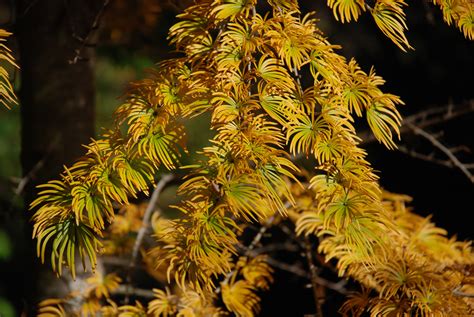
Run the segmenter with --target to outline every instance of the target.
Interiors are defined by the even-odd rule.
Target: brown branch
[[[305,279],[311,279],[308,273],[298,265],[292,265],[277,260],[271,257],[267,257],[266,262],[272,266],[280,270],[288,272]],[[344,287],[347,283],[344,279],[336,283],[327,280],[319,276],[315,276],[315,280],[319,286],[320,285],[344,295],[346,295],[350,292]],[[254,251],[250,255],[254,256],[261,254]]]
[[[420,128],[424,128],[448,121],[470,113],[474,113],[474,99],[465,101],[457,105],[450,104],[443,106],[428,109],[407,117],[403,121],[404,123],[400,129],[400,134],[404,134],[412,132],[412,129],[407,125],[414,124]],[[362,139],[361,144],[368,144],[376,141],[376,139],[371,131],[364,131],[358,134],[361,139]]]
[[[89,47],[90,45],[89,41],[91,36],[98,27],[100,21],[104,13],[110,2],[110,0],[104,0],[104,2],[102,6],[96,15],[92,24],[89,30],[84,38],[80,38],[75,34],[73,34],[73,37],[80,40],[81,44],[79,48],[75,49],[75,55],[70,61],[69,59],[69,64],[75,64],[79,61],[86,60],[81,56],[83,51],[85,47]]]
[[[300,250],[298,246],[292,243],[273,243],[275,244],[271,244],[263,246],[259,248],[254,249],[253,253],[257,255],[260,254],[273,252],[278,251],[283,251],[296,252]]]
[[[134,244],[127,274],[127,278],[128,288],[132,285],[132,279],[131,277],[136,265],[140,248],[146,234],[150,226],[150,220],[152,215],[155,210],[155,206],[158,200],[160,194],[168,182],[170,182],[174,177],[170,174],[164,174],[160,180],[157,184],[153,192],[145,212],[143,219],[142,224],[138,232],[137,237]],[[128,303],[128,292],[125,295],[125,302]]]
[[[123,295],[127,296],[132,295],[139,297],[146,298],[151,298],[155,297],[153,291],[145,289],[134,288],[134,287],[128,284],[126,285],[120,285],[118,288],[111,292],[112,294],[117,295]],[[133,288],[131,292],[130,289]]]
[[[317,268],[314,263],[313,260],[312,255],[311,244],[309,239],[306,235],[305,238],[305,255],[308,265],[310,271],[311,281],[313,292],[313,294],[316,306],[316,316],[319,317],[323,317],[322,308],[321,309],[321,304],[318,293],[318,279]]]
[[[243,246],[239,246],[245,250],[244,255],[245,256],[249,256],[252,254],[253,250],[258,244],[263,237],[265,233],[274,221],[276,217],[276,212],[275,214],[268,218],[265,223],[260,229],[248,247]],[[231,270],[231,271],[227,273],[224,279],[220,284],[227,284],[235,272],[235,270]],[[222,291],[220,286],[215,289],[215,293],[218,294]]]
[[[249,254],[258,244],[263,237],[265,233],[272,224],[276,218],[276,214],[274,214],[266,220],[265,224],[261,227],[259,231],[250,244],[247,248],[245,254],[243,255],[248,256],[249,256]]]
[[[423,137],[432,143],[433,145],[444,153],[456,167],[457,167],[467,176],[470,181],[474,183],[474,177],[466,166],[453,154],[451,150],[444,145],[433,136],[429,133],[422,129],[410,123],[406,125],[413,130],[415,134]]]
[[[433,154],[426,154],[420,153],[412,149],[407,148],[406,146],[400,145],[399,147],[398,145],[398,150],[403,153],[414,158],[422,160],[440,165],[445,167],[452,168],[454,167],[453,163],[449,160],[444,160],[436,158]],[[469,168],[468,166],[466,163],[466,167]]]
[[[453,293],[454,295],[462,297],[474,298],[474,293],[466,293],[459,290],[454,290]]]

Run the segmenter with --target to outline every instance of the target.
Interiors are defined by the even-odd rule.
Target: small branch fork
[[[77,34],[73,34],[73,37],[80,41],[81,43],[80,47],[74,50],[75,54],[73,58],[69,60],[69,64],[75,64],[79,61],[86,61],[88,60],[81,55],[85,47],[91,46],[92,45],[88,42],[95,31],[99,26],[100,21],[104,13],[110,2],[110,0],[104,0],[102,7],[100,9],[96,15],[92,24],[84,38],[78,36]]]
[[[251,242],[248,247],[244,247],[245,251],[243,256],[251,256],[253,253],[254,248],[256,247],[263,237],[265,233],[271,226],[275,220],[276,216],[276,214],[274,214],[266,220],[265,224],[261,227],[259,231]],[[221,284],[227,284],[235,272],[233,269],[232,271],[228,272]],[[222,291],[220,286],[216,288],[215,293],[218,294]]]
[[[422,129],[428,127],[452,120],[467,114],[474,113],[474,98],[455,105],[451,103],[445,106],[430,108],[425,110],[404,118],[404,123],[400,129],[400,134],[405,134],[413,132],[407,124],[413,124]],[[362,140],[362,144],[368,144],[376,141],[374,135],[369,131],[364,131],[359,134],[359,136]]]
[[[132,274],[135,269],[139,254],[140,248],[144,240],[146,234],[150,226],[150,220],[153,213],[160,194],[168,183],[173,179],[173,175],[169,174],[165,174],[156,185],[146,209],[145,213],[143,217],[142,225],[137,235],[137,238],[133,247],[131,258],[128,266],[127,279],[127,292],[125,292],[125,302],[128,303],[129,301],[129,297],[132,285]]]
[[[435,157],[435,153],[425,154],[409,148],[405,145],[399,145],[399,151],[412,157],[418,159],[441,165],[450,168],[458,168],[468,178],[470,182],[474,183],[474,174],[470,171],[474,169],[474,163],[462,163],[456,154],[461,151],[470,152],[469,148],[464,146],[448,147],[439,141],[439,136],[425,130],[426,127],[432,126],[466,115],[474,113],[474,99],[471,99],[457,105],[451,103],[445,106],[428,109],[407,117],[404,120],[404,124],[401,128],[399,133],[403,134],[412,133],[420,136],[427,140],[437,149],[444,153],[448,159],[442,159]],[[374,135],[368,131],[359,134],[362,140],[362,144],[367,144],[375,141]]]
[[[419,127],[413,124],[409,123],[406,125],[411,129],[412,129],[415,134],[421,136],[427,140],[435,147],[444,153],[448,157],[450,162],[455,166],[461,170],[472,183],[474,183],[474,178],[472,174],[469,169],[470,165],[463,164],[456,156],[453,150],[442,144],[435,136],[431,134]]]

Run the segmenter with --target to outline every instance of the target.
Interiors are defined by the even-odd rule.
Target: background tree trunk
[[[17,26],[16,34],[19,42],[21,74],[21,87],[19,95],[21,107],[22,143],[21,159],[23,176],[28,182],[24,191],[25,209],[34,198],[37,185],[58,177],[63,165],[69,165],[85,152],[81,144],[87,143],[94,134],[94,111],[95,94],[93,65],[94,51],[80,40],[86,38],[90,43],[93,25],[103,5],[102,1],[92,0],[50,0],[46,1],[20,0],[17,4]],[[39,278],[38,267],[33,253],[27,259],[25,255],[14,257],[21,260],[14,266],[15,274],[11,274],[12,290],[16,289],[17,306],[21,311],[29,310],[30,314],[38,294],[46,291],[46,285],[41,285],[35,290],[36,281],[45,279]],[[31,227],[29,220],[31,213],[22,214],[23,228],[21,234],[25,237],[24,252],[34,253],[35,247],[31,244]],[[23,279],[20,286],[19,278]]]

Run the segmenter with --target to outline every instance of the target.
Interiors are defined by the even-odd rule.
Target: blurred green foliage
[[[8,260],[10,257],[12,252],[11,247],[11,242],[9,237],[5,231],[1,229],[0,230],[0,261],[4,260]]]
[[[15,311],[12,305],[8,301],[1,297],[0,298],[0,317],[12,317],[16,316]]]

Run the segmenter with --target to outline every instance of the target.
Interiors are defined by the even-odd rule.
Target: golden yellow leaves
[[[269,289],[270,285],[273,281],[272,274],[273,270],[266,261],[266,256],[260,255],[250,259],[246,257],[240,257],[237,263],[237,267],[241,267],[241,272],[246,281],[257,288],[265,290]]]
[[[260,298],[255,293],[260,289],[268,289],[269,285],[273,280],[271,274],[273,270],[270,267],[265,261],[265,256],[258,256],[250,260],[246,257],[241,257],[237,263],[236,267],[229,279],[221,283],[222,293],[222,298],[227,308],[239,316],[252,317],[258,313],[259,309]],[[238,280],[237,277],[242,274],[243,279]]]
[[[140,222],[141,213],[129,207],[115,215],[113,203],[127,203],[129,197],[148,190],[158,168],[175,169],[178,165],[184,142],[182,120],[208,111],[211,117],[211,128],[217,133],[201,153],[205,157],[191,166],[178,192],[183,199],[175,208],[183,213],[179,220],[153,220],[157,246],[144,255],[144,262],[163,265],[170,283],[174,280],[182,292],[155,290],[155,297],[148,307],[148,314],[160,316],[223,315],[222,311],[214,307],[215,291],[221,277],[226,276],[221,285],[223,301],[228,310],[238,315],[253,316],[258,311],[259,299],[256,291],[268,288],[272,280],[270,267],[260,258],[235,260],[242,224],[260,221],[277,212],[285,216],[289,209],[298,234],[316,234],[320,239],[319,250],[338,261],[339,274],[353,277],[360,283],[381,293],[388,298],[351,300],[351,310],[360,311],[359,306],[365,305],[375,313],[383,314],[415,307],[425,314],[432,308],[428,298],[445,298],[446,285],[463,286],[453,263],[472,263],[469,245],[446,239],[444,231],[405,212],[404,199],[382,204],[378,180],[359,145],[354,119],[365,114],[375,137],[389,148],[395,148],[393,137],[398,136],[401,119],[397,109],[399,98],[381,91],[383,80],[372,71],[364,73],[354,60],[347,62],[323,36],[312,16],[300,17],[296,1],[272,0],[273,12],[263,17],[253,10],[257,1],[233,0],[201,0],[180,16],[183,20],[170,29],[171,40],[185,56],[162,63],[153,78],[134,84],[117,113],[117,126],[102,139],[91,143],[85,158],[66,171],[62,180],[49,183],[32,206],[40,208],[34,216],[39,255],[44,259],[47,243],[52,242],[52,265],[58,272],[65,263],[74,271],[75,244],[83,261],[88,257],[93,266],[102,230],[112,222],[107,247],[111,253],[126,252]],[[409,47],[405,35],[404,2],[399,0],[378,0],[370,10],[382,31],[404,50]],[[344,22],[357,18],[367,8],[362,1],[329,1],[335,13]],[[146,308],[141,304],[119,306],[112,302],[101,310],[104,315],[146,315]],[[317,159],[316,172],[303,172],[292,161],[310,153]],[[418,267],[431,260],[450,272],[438,280]],[[95,288],[95,297],[105,297],[117,283],[112,279]],[[391,241],[396,246],[404,245],[408,252],[423,253],[422,259],[406,257],[402,248],[390,246]],[[297,187],[303,175],[309,180],[309,189]],[[89,301],[87,311],[97,310],[97,302]],[[310,73],[313,77],[309,84],[299,76]],[[434,254],[438,251],[452,260],[442,260]],[[465,30],[469,30],[468,17],[462,19]],[[449,297],[455,307],[461,305]],[[386,259],[399,259],[392,263]]]
[[[216,295],[208,292],[200,294],[190,289],[179,291],[173,294],[167,287],[165,291],[157,289],[153,290],[155,297],[156,298],[149,302],[147,312],[149,316],[164,317],[178,316],[183,317],[194,317],[203,316],[216,317],[224,315],[224,311],[214,305]]]
[[[320,152],[321,148],[319,146],[321,143],[330,139],[331,131],[331,127],[321,114],[314,116],[314,111],[311,117],[303,115],[298,116],[298,121],[292,124],[288,130],[288,138],[291,139],[290,146],[290,150],[292,154],[303,153],[307,156],[314,153],[324,163],[323,155]]]
[[[92,276],[85,281],[90,285],[88,285],[89,289],[87,291],[86,297],[94,297],[97,299],[110,298],[110,293],[117,289],[122,281],[120,277],[119,277],[114,273],[109,274],[105,275],[105,276],[98,272],[97,272]]]
[[[399,98],[389,95],[384,95],[374,101],[371,106],[367,109],[366,114],[369,125],[375,136],[378,141],[383,143],[388,148],[390,149],[397,148],[393,140],[393,130],[400,139],[399,129],[402,119],[395,107],[395,101]]]
[[[38,308],[37,315],[39,317],[66,317],[67,315],[65,310],[62,304],[65,302],[61,299],[47,299],[42,301],[38,304]]]
[[[164,316],[162,317],[174,316],[177,311],[178,296],[171,294],[169,289],[166,287],[165,291],[158,289],[154,289],[153,291],[155,299],[152,300],[149,304],[148,313],[154,316]]]
[[[444,230],[435,227],[429,220],[411,213],[404,205],[409,199],[408,197],[384,192],[383,196],[386,213],[397,226],[397,230],[388,230],[385,235],[379,235],[379,241],[374,250],[377,256],[365,257],[366,265],[359,265],[364,258],[354,254],[348,257],[342,250],[337,252],[333,251],[335,245],[330,246],[330,239],[323,240],[321,246],[329,248],[329,254],[336,254],[340,259],[339,266],[348,266],[348,274],[353,276],[365,286],[362,292],[351,296],[340,310],[346,315],[360,316],[364,311],[368,311],[371,316],[390,314],[403,316],[410,312],[420,316],[438,316],[461,315],[465,314],[469,311],[468,302],[461,297],[455,295],[456,289],[467,288],[470,282],[466,279],[466,270],[474,261],[469,244],[465,244],[446,238]],[[448,245],[453,254],[444,253]],[[376,290],[379,295],[370,292],[370,288]],[[379,246],[384,249],[378,250]]]
[[[10,109],[9,105],[17,103],[16,97],[14,92],[13,87],[10,82],[8,72],[2,65],[0,68],[0,103],[4,105],[8,109]],[[10,49],[2,42],[5,42],[7,37],[8,37],[12,34],[2,29],[0,29],[0,62],[5,62],[9,66],[16,68],[18,68],[12,55]]]
[[[340,19],[342,23],[349,22],[353,19],[357,21],[360,14],[366,9],[364,1],[358,0],[328,0],[328,6],[333,9],[334,17],[335,15],[336,21]]]
[[[379,29],[402,50],[412,49],[405,35],[407,28],[405,14],[402,8],[406,3],[402,0],[379,0],[375,1],[375,5],[371,7],[363,1],[359,0],[328,0],[328,6],[332,8],[335,17],[342,22],[350,22],[353,18],[356,22],[359,16],[368,9]]]
[[[252,287],[242,280],[240,280],[234,283],[222,285],[223,300],[227,308],[231,311],[236,312],[241,316],[249,317],[253,316],[257,313],[259,298],[254,292]]]
[[[80,316],[97,316],[101,311],[101,316],[118,316],[119,309],[116,309],[116,312],[112,312],[112,306],[102,307],[102,301],[106,300],[117,308],[114,302],[110,300],[111,293],[115,291],[119,286],[121,279],[114,273],[103,276],[101,273],[96,272],[93,276],[89,277],[85,282],[85,288],[70,293],[62,299],[52,298],[41,301],[38,306],[38,316],[45,317]]]
[[[433,2],[441,8],[443,15],[444,19],[448,25],[455,24],[463,33],[465,37],[471,40],[474,40],[474,5],[472,1],[468,0],[433,0]]]
[[[141,139],[138,145],[138,155],[145,155],[151,162],[159,162],[165,166],[169,170],[175,169],[179,163],[180,152],[179,145],[183,145],[184,126],[177,124],[166,131],[164,127],[157,127],[157,129]]]
[[[289,13],[270,21],[272,28],[267,31],[265,36],[268,40],[271,47],[275,47],[279,57],[291,71],[296,69],[298,70],[307,62],[311,52],[311,48],[318,44],[319,40],[316,35],[317,31],[314,20],[310,14],[305,16],[300,20],[299,16]]]
[[[238,15],[242,15],[244,17],[248,17],[249,12],[251,7],[255,5],[256,0],[216,0],[215,3],[218,4],[210,13],[215,14],[216,19],[220,20],[224,20],[229,18],[232,22]]]
[[[405,14],[402,8],[406,3],[402,0],[378,0],[370,11],[376,24],[382,32],[400,48],[404,51],[407,49],[412,49],[404,33],[407,29]]]

